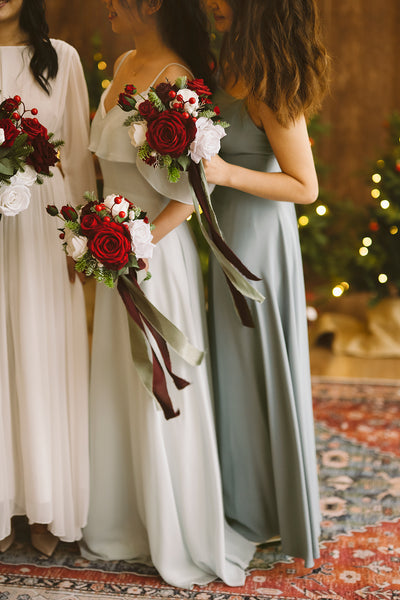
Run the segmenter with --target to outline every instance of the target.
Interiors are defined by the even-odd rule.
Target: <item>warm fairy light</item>
[[[372,245],[372,239],[369,237],[364,237],[362,241],[363,245],[366,247],[368,247]]]
[[[186,221],[190,221],[192,218],[192,214],[190,214],[186,219]]]
[[[335,297],[340,297],[344,292],[345,291],[343,286],[341,284],[336,286],[332,289],[332,295]]]
[[[385,164],[384,160],[380,159],[381,160],[378,160],[376,164],[377,164],[377,166],[381,168],[385,166]]]
[[[397,226],[393,226],[390,228],[390,232],[392,235],[396,235],[398,232],[398,228]]]
[[[327,207],[323,205],[320,205],[316,207],[316,211],[318,215],[322,216],[326,214],[327,212]]]
[[[384,282],[385,284],[388,280],[388,278],[386,274],[382,273],[378,275],[378,281],[383,284]]]
[[[348,290],[350,286],[348,282],[344,281],[340,284],[344,289],[346,291]]]
[[[93,59],[97,62],[101,60],[103,57],[102,53],[100,52],[98,52],[93,55]]]
[[[105,70],[107,67],[107,63],[104,61],[100,61],[97,66],[97,68],[101,71]]]
[[[379,189],[375,188],[371,190],[371,196],[376,199],[379,198],[379,197],[381,193]]]
[[[364,257],[365,256],[368,254],[368,248],[367,248],[363,246],[359,250],[359,254]]]
[[[380,182],[382,178],[380,174],[376,173],[372,175],[372,181],[375,183],[380,183]]]
[[[303,227],[309,224],[309,218],[307,216],[303,215],[304,216],[300,216],[298,220],[299,225]]]
[[[104,79],[103,81],[102,79],[101,85],[103,89],[106,89],[110,84],[110,80],[106,79]]]
[[[380,203],[381,208],[386,210],[390,206],[390,202],[387,200],[382,200]]]

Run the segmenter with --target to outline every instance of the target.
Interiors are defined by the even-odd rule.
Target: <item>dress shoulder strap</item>
[[[123,54],[117,67],[114,73],[113,77],[115,77],[123,63],[124,63],[126,59],[133,51],[134,50],[129,50]]]
[[[172,62],[164,66],[163,68],[157,75],[151,83],[149,87],[153,87],[155,83],[166,69],[171,66],[177,66],[181,67],[190,74],[191,77],[193,77],[193,75],[191,71],[185,66],[179,63]]]

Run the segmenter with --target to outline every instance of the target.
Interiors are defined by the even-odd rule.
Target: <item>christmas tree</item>
[[[353,284],[356,289],[372,291],[376,300],[386,296],[399,295],[400,287],[400,113],[394,113],[389,119],[387,123],[389,141],[387,150],[375,163],[370,171],[371,193],[372,202],[368,209],[368,220],[359,249],[352,262],[354,270]]]

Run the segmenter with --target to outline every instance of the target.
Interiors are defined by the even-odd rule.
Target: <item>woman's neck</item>
[[[29,43],[28,35],[21,29],[18,22],[14,23],[0,24],[0,46],[19,46],[28,45]]]

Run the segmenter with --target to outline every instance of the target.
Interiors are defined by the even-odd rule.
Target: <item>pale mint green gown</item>
[[[261,542],[280,534],[284,553],[303,558],[309,567],[318,556],[319,505],[312,408],[304,284],[297,223],[294,204],[263,199],[229,188],[217,187],[213,194],[213,205],[226,241],[250,269],[263,279],[255,285],[266,298],[263,304],[250,303],[256,329],[245,328],[240,324],[219,266],[211,260],[210,293],[210,325],[217,424],[226,516],[233,527],[252,541]],[[250,118],[243,101],[235,99],[221,90],[215,98],[223,117],[231,124],[222,143],[221,156],[228,162],[258,171],[276,172],[280,169],[265,133],[256,127]]]

